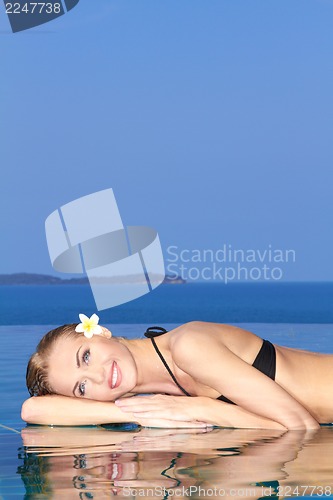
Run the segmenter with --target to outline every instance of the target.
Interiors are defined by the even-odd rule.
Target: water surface
[[[177,498],[223,496],[230,498],[253,498],[285,496],[330,496],[333,485],[333,427],[326,426],[314,433],[295,431],[283,432],[263,430],[215,429],[206,431],[191,430],[142,429],[134,425],[95,427],[61,427],[27,426],[20,418],[20,405],[28,396],[24,383],[26,363],[41,336],[55,325],[0,326],[0,396],[1,400],[0,417],[0,498],[69,498],[109,498],[115,496],[135,498]],[[277,344],[333,354],[333,324],[246,323],[240,325]],[[141,337],[150,323],[136,324],[108,324],[114,334],[130,338]],[[158,323],[169,330],[179,324]]]

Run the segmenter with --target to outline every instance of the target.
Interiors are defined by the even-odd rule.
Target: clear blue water
[[[217,496],[233,496],[244,498],[276,497],[279,487],[281,497],[285,487],[285,496],[307,496],[303,485],[311,486],[312,496],[321,496],[322,488],[327,492],[333,491],[333,427],[322,427],[315,436],[305,436],[303,432],[291,431],[282,436],[276,431],[224,429],[214,429],[208,432],[174,429],[139,429],[132,425],[119,428],[113,426],[99,427],[57,427],[27,426],[20,419],[20,405],[28,396],[24,383],[26,363],[41,336],[54,325],[0,326],[0,398],[1,402],[0,423],[0,498],[34,499],[39,498],[109,498],[113,496],[167,498],[177,495],[181,498],[208,496],[218,490]],[[333,324],[292,324],[252,323],[240,325],[279,344],[322,352],[333,352]],[[108,324],[115,334],[130,337],[141,336],[150,323],[140,324]],[[162,323],[168,330],[179,324]]]
[[[0,287],[1,320],[0,333],[0,498],[109,498],[113,496],[135,496],[128,488],[136,488],[136,495],[156,498],[187,497],[190,493],[194,498],[210,495],[212,488],[224,489],[226,496],[259,498],[263,496],[275,498],[279,487],[281,496],[322,497],[320,487],[326,487],[326,494],[333,490],[333,427],[322,427],[315,436],[305,436],[295,430],[284,435],[271,431],[216,429],[205,433],[187,430],[141,429],[131,426],[117,428],[113,426],[74,428],[27,426],[20,419],[20,405],[28,396],[24,383],[26,363],[41,336],[55,325],[76,321],[78,312],[95,312],[89,288],[64,286],[41,287]],[[115,335],[140,338],[148,325],[158,324],[170,329],[186,321],[197,319],[238,324],[278,344],[333,354],[332,284],[284,284],[274,289],[269,287],[196,285],[170,285],[129,304],[100,313],[101,323],[110,327]],[[300,487],[305,485],[315,487],[309,496]],[[148,487],[161,489],[143,493]]]
[[[190,283],[183,285],[162,285],[152,292],[136,300],[99,313],[102,323],[182,323],[194,320],[234,323],[333,323],[333,283],[277,283],[232,283],[227,285],[219,283]],[[82,285],[59,285],[55,286],[0,286],[0,305],[1,325],[42,324],[59,324],[76,322],[79,312],[91,313],[96,311],[90,287]]]

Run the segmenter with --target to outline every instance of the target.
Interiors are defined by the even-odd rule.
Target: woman
[[[129,340],[111,337],[111,332],[98,324],[98,317],[94,314],[90,319],[80,314],[81,323],[62,326],[48,333],[40,342],[36,352],[30,359],[27,371],[27,383],[30,394],[37,396],[24,402],[22,409],[22,418],[29,423],[63,425],[84,425],[114,422],[136,422],[142,425],[161,427],[199,427],[209,424],[229,427],[283,429],[317,429],[320,423],[333,422],[333,401],[330,395],[333,372],[333,356],[274,345],[243,329],[228,325],[195,321],[184,324],[168,332],[158,326],[147,330],[145,339]],[[129,397],[140,393],[159,393],[159,396]]]

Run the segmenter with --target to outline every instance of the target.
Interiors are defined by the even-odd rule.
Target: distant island
[[[89,281],[87,277],[77,278],[72,278],[64,279],[50,275],[27,273],[15,273],[13,274],[0,274],[0,285],[88,285]],[[111,278],[95,278],[100,284],[127,283],[137,283],[142,282],[142,277],[138,275],[130,275]],[[179,276],[174,277],[166,274],[162,284],[183,284],[187,282]]]

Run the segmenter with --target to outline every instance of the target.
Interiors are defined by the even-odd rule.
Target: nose
[[[101,384],[104,382],[105,378],[105,376],[103,368],[99,367],[89,367],[89,369],[87,375],[90,380],[96,384]]]

